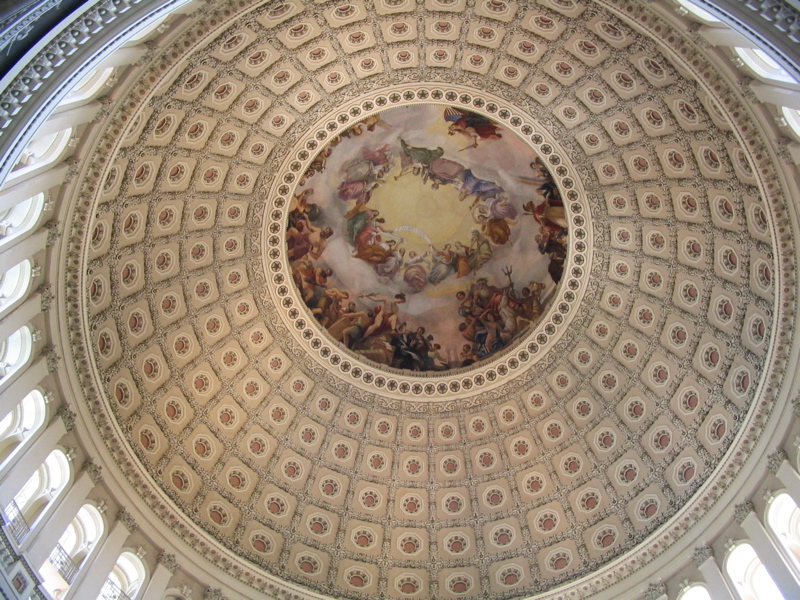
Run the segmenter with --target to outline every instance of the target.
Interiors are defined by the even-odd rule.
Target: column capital
[[[89,476],[92,481],[95,485],[99,484],[103,480],[102,473],[102,467],[98,465],[91,459],[83,463],[82,468]]]
[[[750,513],[754,512],[754,506],[751,501],[748,501],[738,504],[734,507],[734,518],[739,525],[741,525]]]
[[[42,312],[47,312],[50,308],[55,298],[54,294],[50,285],[48,284],[43,284],[39,286],[38,291],[41,295],[41,308]]]
[[[768,456],[768,463],[767,463],[769,471],[774,474],[777,474],[778,470],[784,461],[788,460],[788,455],[783,449],[779,449]]]
[[[46,359],[47,363],[48,372],[53,373],[58,370],[61,357],[56,350],[54,346],[47,346],[42,352]]]
[[[793,412],[795,417],[800,418],[800,396],[796,397],[792,400],[792,402]]]
[[[751,85],[755,80],[752,78],[744,75],[740,75],[737,79],[737,83],[740,91],[744,97],[753,102],[757,102],[758,99],[754,91],[752,90]]]
[[[169,572],[174,574],[178,567],[178,563],[176,558],[174,554],[168,553],[166,551],[162,551],[159,555],[157,559],[157,563],[165,567]]]
[[[44,224],[44,226],[47,230],[47,236],[46,247],[50,248],[54,246],[56,242],[61,236],[61,225],[59,221],[53,220],[51,219]],[[70,160],[75,157],[70,157],[63,162],[71,167],[70,171],[72,171],[75,163]],[[68,172],[67,179],[72,176]]]
[[[667,594],[667,589],[666,585],[662,580],[657,582],[649,584],[645,593],[645,598],[648,600],[658,600],[663,597]]]
[[[62,404],[57,412],[57,416],[61,418],[67,431],[70,432],[74,430],[75,424],[76,414],[72,411],[68,405]]]
[[[692,32],[691,39],[701,47],[704,48],[709,49],[714,46],[709,42],[707,38],[703,36],[701,32],[697,31]],[[684,7],[680,7],[674,11],[680,15],[688,14],[688,11],[681,13],[679,9]]]
[[[127,509],[123,508],[117,513],[117,520],[122,523],[130,533],[138,527],[137,523],[134,517],[129,513]]]
[[[692,562],[697,566],[699,566],[714,556],[712,548],[708,545],[703,545],[695,548],[692,555]]]
[[[219,588],[215,588],[207,587],[204,592],[203,600],[227,600],[227,599]]]

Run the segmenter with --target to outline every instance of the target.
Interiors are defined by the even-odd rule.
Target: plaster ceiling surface
[[[793,261],[777,227],[785,209],[779,180],[743,100],[697,45],[644,5],[631,2],[465,0],[298,2],[208,4],[180,34],[156,52],[108,113],[75,207],[66,257],[67,306],[75,369],[106,445],[138,492],[169,530],[255,589],[272,589],[281,582],[333,597],[512,597],[545,594],[617,564],[613,572],[590,583],[594,591],[627,576],[682,536],[734,480],[775,398],[785,354],[776,328],[776,292],[792,307],[791,290],[780,279],[792,276]],[[317,304],[329,282],[302,283],[314,268],[365,269],[370,278],[353,295],[375,288],[405,293],[417,314],[435,304],[433,281],[416,290],[401,272],[379,274],[347,244],[347,212],[359,204],[386,213],[385,229],[423,228],[438,252],[447,239],[470,243],[444,227],[481,231],[492,208],[502,214],[511,238],[491,240],[498,259],[442,280],[453,322],[435,336],[458,338],[454,292],[475,285],[483,270],[502,291],[504,260],[513,254],[514,294],[521,294],[527,268],[550,294],[541,312],[471,364],[414,370],[413,362],[376,359],[332,332]],[[419,156],[404,163],[400,137],[412,147],[444,148],[444,157],[503,187],[505,195],[468,195]],[[563,221],[563,273],[557,284],[535,239],[546,211]],[[305,200],[319,204],[305,224],[317,233],[332,219],[332,236],[303,241],[304,274],[293,278],[295,226]],[[367,196],[341,198],[341,182],[356,181],[343,161],[384,181]],[[486,136],[446,135],[445,115],[460,111],[486,126]],[[447,207],[428,216],[393,206],[411,197]],[[385,143],[392,158],[387,171],[375,155]],[[387,310],[415,324],[404,305]],[[508,311],[492,318],[511,328]]]

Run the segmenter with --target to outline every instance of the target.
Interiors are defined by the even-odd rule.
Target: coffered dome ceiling
[[[93,162],[76,203],[66,265],[69,320],[75,363],[100,433],[135,489],[174,534],[258,590],[290,585],[335,597],[512,597],[543,594],[567,583],[596,591],[628,575],[681,537],[730,484],[759,435],[786,360],[776,322],[788,331],[794,299],[782,280],[793,277],[794,263],[781,226],[785,206],[779,181],[746,104],[701,48],[645,6],[632,2],[401,0],[296,2],[210,4],[172,45],[161,47],[102,123]],[[343,316],[352,300],[361,318]]]

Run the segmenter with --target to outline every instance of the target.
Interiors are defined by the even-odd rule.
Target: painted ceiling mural
[[[289,215],[287,240],[294,281],[315,318],[335,340],[369,361],[414,371],[442,371],[476,364],[519,339],[543,315],[562,276],[568,247],[567,221],[562,198],[546,166],[524,141],[483,115],[460,108],[421,104],[381,112],[346,130],[325,146],[306,173],[304,184],[296,192]]]
[[[256,2],[207,3],[152,48],[97,117],[96,153],[79,179],[81,187],[64,240],[66,311],[76,379],[114,464],[187,555],[206,557],[255,597],[288,587],[292,594],[356,599],[570,597],[628,582],[705,517],[740,471],[782,381],[792,319],[775,305],[776,291],[790,307],[794,261],[779,224],[786,204],[762,134],[738,89],[674,19],[638,1],[385,0]]]

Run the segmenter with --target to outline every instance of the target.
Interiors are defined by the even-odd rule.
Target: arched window
[[[20,451],[38,430],[44,425],[46,413],[46,405],[44,397],[38,390],[34,390],[27,394],[22,400],[7,416],[0,421],[0,468],[4,465],[13,453]]]
[[[28,326],[23,326],[6,339],[0,346],[0,385],[15,373],[19,369],[26,364],[32,353],[34,342],[31,330]]]
[[[691,14],[696,17],[701,21],[710,24],[720,24],[723,22],[707,11],[698,6],[689,0],[677,0],[677,3],[684,8]]]
[[[63,451],[56,449],[49,454],[40,468],[36,470],[5,510],[9,530],[18,542],[23,541],[30,532],[31,527],[47,508],[66,486],[70,478],[70,464]]]
[[[146,576],[146,572],[143,564],[140,558],[131,552],[127,551],[121,554],[111,572],[106,583],[97,600],[114,600],[121,597],[120,592],[126,595],[130,598],[135,598],[143,583]]]
[[[741,600],[785,600],[765,567],[757,555],[752,545],[745,541],[736,545],[728,554],[725,561],[725,571]]]
[[[41,170],[48,165],[55,162],[63,156],[67,149],[72,133],[72,127],[61,131],[35,139],[31,142],[23,152],[16,166],[8,176],[5,183],[9,184],[22,176],[37,170]]]
[[[58,543],[66,552],[76,565],[80,566],[91,552],[103,534],[105,526],[102,516],[97,508],[90,504],[85,504],[81,509],[62,535]]]
[[[38,225],[45,207],[45,196],[42,192],[0,213],[0,250],[9,245],[15,240],[19,240],[33,232],[34,228]]]
[[[70,108],[80,104],[84,104],[97,96],[105,84],[111,77],[114,71],[113,67],[102,69],[95,69],[88,73],[84,78],[80,80],[59,104],[59,109]]]
[[[792,498],[786,493],[778,493],[771,501],[766,514],[768,527],[774,533],[796,571],[800,573],[800,510]]]
[[[767,80],[791,83],[797,83],[796,79],[792,76],[764,51],[757,48],[746,48],[736,47],[735,52],[750,69],[758,76]]]
[[[45,563],[40,570],[43,580],[43,585],[54,598],[59,590],[64,593],[73,582],[85,560],[97,546],[105,528],[102,516],[97,508],[90,504],[85,504],[78,512],[76,516],[64,532]]]
[[[781,107],[781,113],[796,140],[800,140],[800,110],[786,107]]]
[[[32,261],[26,259],[0,275],[0,316],[2,316],[22,298],[23,298],[29,289],[33,276],[33,265]]]
[[[682,591],[678,596],[678,600],[712,600],[707,588],[703,584],[695,583],[696,584],[691,584]]]
[[[144,41],[170,16],[166,15],[143,27],[132,35],[126,42],[126,45],[130,45]]]

